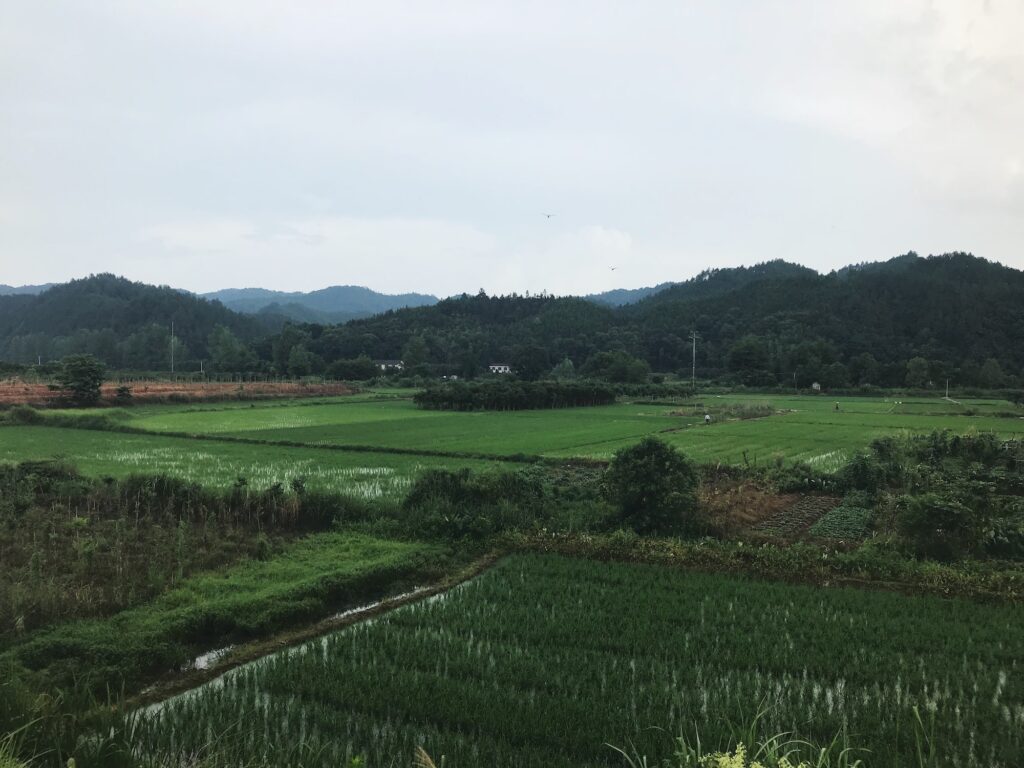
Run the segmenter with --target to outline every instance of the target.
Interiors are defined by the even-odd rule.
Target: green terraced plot
[[[424,469],[435,467],[467,467],[478,469],[495,466],[496,462],[367,452],[356,452],[297,447],[281,447],[191,439],[159,435],[147,435],[35,426],[0,427],[0,461],[14,462],[60,458],[73,462],[85,475],[122,477],[132,474],[163,473],[211,487],[227,488],[242,476],[253,489],[264,489],[276,483],[288,484],[293,478],[304,478],[309,488],[335,491],[365,498],[399,498],[404,495],[416,475]]]
[[[313,445],[349,445],[510,455],[519,453],[584,456],[602,452],[602,446],[610,442],[632,442],[645,435],[681,427],[694,422],[694,417],[673,416],[671,407],[627,404],[585,408],[507,412],[456,412],[421,410],[408,401],[367,403],[333,403],[328,405],[279,408],[232,409],[227,411],[186,411],[171,409],[134,419],[129,423],[142,429],[302,442]]]
[[[579,768],[623,765],[605,743],[635,744],[654,766],[671,753],[671,736],[698,723],[706,747],[728,738],[729,723],[746,724],[764,707],[766,733],[788,732],[824,744],[845,726],[851,742],[872,752],[858,755],[874,768],[914,766],[914,708],[934,724],[937,766],[1017,766],[1024,751],[1024,685],[1020,656],[1024,632],[1017,605],[997,606],[847,589],[819,589],[687,573],[661,567],[602,563],[545,556],[514,557],[444,597],[415,604],[240,669],[168,703],[143,719],[136,732],[143,752],[178,759],[205,744],[215,728],[218,748],[236,757],[264,754],[272,765],[338,766],[361,754],[371,766],[405,764],[420,744],[451,768]]]
[[[504,412],[457,412],[421,410],[405,399],[336,398],[325,400],[191,406],[150,406],[113,412],[126,425],[151,431],[301,443],[311,446],[348,446],[433,452],[474,453],[498,457],[516,454],[605,459],[646,435],[658,435],[701,462],[766,463],[778,455],[788,460],[804,460],[823,470],[832,472],[876,437],[903,432],[922,433],[944,428],[959,433],[990,431],[1007,436],[1024,436],[1024,410],[1006,401],[982,400],[955,403],[941,399],[835,398],[812,396],[711,395],[677,405],[630,403],[585,408]],[[742,420],[732,416],[731,407],[767,405],[776,411],[772,416]],[[702,423],[705,409],[716,415],[712,425]]]
[[[216,643],[260,635],[298,622],[321,619],[340,602],[350,604],[357,597],[376,596],[402,578],[422,578],[444,555],[443,550],[435,545],[387,540],[358,534],[335,532],[312,535],[291,542],[267,561],[247,560],[224,570],[191,576],[151,602],[127,609],[107,619],[75,621],[33,634],[23,641],[15,641],[7,653],[0,653],[0,665],[12,657],[31,668],[73,669],[79,677],[137,684],[143,676],[178,667],[197,649],[194,644]]]

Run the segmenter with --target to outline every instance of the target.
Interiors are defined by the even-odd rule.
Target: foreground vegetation
[[[405,760],[421,745],[450,765],[503,764],[613,765],[622,757],[603,743],[636,746],[633,759],[670,757],[671,733],[698,721],[706,748],[700,768],[717,749],[735,763],[739,740],[730,726],[764,708],[763,731],[836,747],[830,766],[845,766],[845,745],[874,749],[867,765],[903,765],[921,739],[938,748],[928,765],[1011,765],[1024,712],[1011,655],[1021,642],[1010,612],[1024,595],[1024,452],[1008,402],[859,399],[755,398],[706,397],[546,411],[451,413],[419,410],[409,400],[360,398],[252,406],[147,407],[97,412],[10,410],[0,432],[0,448],[9,458],[74,456],[84,474],[61,462],[0,466],[0,660],[7,689],[0,703],[0,733],[19,733],[12,753],[57,765],[73,755],[79,766],[202,765],[323,765],[364,758]],[[229,680],[136,721],[105,704],[163,680],[206,651],[318,622],[339,608],[435,580],[492,550],[526,553],[469,587],[234,674]],[[678,453],[677,444],[750,435],[802,452],[829,432],[851,442],[826,461],[796,461],[781,452],[718,464]],[[953,435],[926,426],[995,424],[1000,430]],[[914,596],[819,589],[838,585],[868,586]],[[595,713],[577,733],[567,723],[585,710]],[[978,604],[932,601],[925,594],[974,599]],[[529,448],[537,453],[498,454],[499,446]],[[142,467],[163,469],[163,475],[134,475]],[[592,459],[618,445],[609,463]],[[789,585],[737,580],[767,577]]]
[[[578,766],[616,763],[605,742],[632,743],[653,761],[671,754],[671,740],[650,726],[664,726],[673,734],[699,721],[708,747],[730,747],[727,723],[748,720],[761,704],[766,728],[827,743],[837,734],[869,750],[871,766],[906,766],[914,761],[914,712],[922,712],[946,765],[1011,766],[1023,750],[1024,692],[1016,668],[1024,633],[1015,609],[848,590],[818,590],[686,573],[661,568],[528,556],[514,558],[444,597],[401,608],[385,616],[228,674],[222,681],[175,700],[142,717],[135,732],[144,751],[181,757],[209,742],[211,723],[217,723],[217,748],[234,755],[265,754],[283,764],[292,761],[301,742],[309,765],[333,765],[360,753],[376,766],[423,746],[452,765]]]
[[[417,467],[475,467],[471,459],[572,459],[609,460],[616,451],[654,434],[699,462],[751,467],[804,461],[818,471],[833,472],[877,437],[948,430],[958,433],[991,432],[1005,437],[1024,436],[1020,407],[1002,400],[947,401],[940,399],[709,395],[652,402],[642,399],[594,408],[568,408],[506,412],[462,412],[423,410],[407,399],[355,396],[303,403],[206,406],[153,406],[102,411],[63,411],[32,417],[14,410],[6,415],[7,424],[34,418],[34,423],[118,430],[129,436],[115,438],[127,449],[116,450],[111,439],[19,428],[0,441],[0,459],[46,458],[65,453],[87,472],[120,475],[133,471],[164,472],[223,487],[240,475],[262,487],[300,474],[325,487],[365,486],[368,492],[399,496]],[[165,439],[170,436],[219,440],[195,445]],[[386,476],[361,475],[352,469],[380,467]],[[350,455],[343,457],[324,453],[327,448],[344,448]],[[260,450],[260,444],[277,444],[286,449]],[[251,448],[227,443],[240,440],[252,443]],[[163,435],[141,438],[138,431]]]

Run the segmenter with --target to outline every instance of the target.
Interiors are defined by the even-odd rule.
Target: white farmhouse
[[[493,374],[512,374],[512,369],[510,365],[502,363],[493,363],[489,365],[489,372]]]

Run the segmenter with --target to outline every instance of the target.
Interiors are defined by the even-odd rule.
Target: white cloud
[[[1024,7],[1008,0],[823,3],[812,0],[767,0],[761,3],[474,2],[277,2],[270,0],[39,2],[12,0],[0,11],[0,282],[43,282],[103,269],[198,290],[243,283],[307,289],[332,282],[364,283],[381,290],[582,292],[686,278],[702,269],[783,257],[823,269],[907,251],[935,252],[962,248],[1021,267],[1024,232],[1024,53]]]

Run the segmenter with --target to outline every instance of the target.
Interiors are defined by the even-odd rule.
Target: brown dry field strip
[[[141,380],[125,382],[131,389],[133,400],[139,402],[152,401],[159,402],[174,398],[181,398],[188,401],[210,401],[234,399],[344,395],[351,394],[356,390],[345,384],[336,382],[317,384],[310,384],[298,382],[204,382]],[[28,382],[18,379],[0,380],[0,405],[46,405],[52,403],[60,396],[45,383]],[[101,397],[105,402],[114,402],[120,382],[107,382],[102,386]]]

